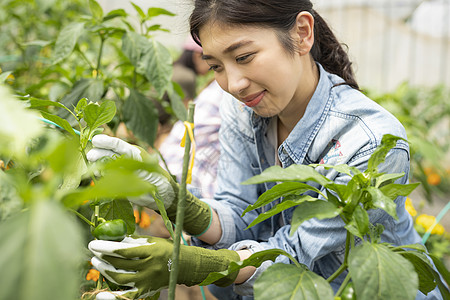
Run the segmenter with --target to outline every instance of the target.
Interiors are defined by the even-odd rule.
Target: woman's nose
[[[250,82],[249,79],[240,72],[235,70],[231,70],[227,72],[228,90],[228,92],[234,95],[241,95],[249,85]]]

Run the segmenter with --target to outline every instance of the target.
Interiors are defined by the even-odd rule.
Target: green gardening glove
[[[173,244],[171,240],[153,237],[142,236],[140,237],[127,237],[121,242],[94,240],[90,242],[88,247],[95,256],[91,260],[92,264],[108,280],[122,287],[128,287],[130,289],[116,292],[103,292],[98,294],[96,300],[116,299],[116,296],[122,296],[133,299],[149,297],[168,287],[169,283],[169,275],[173,268],[172,260]],[[218,272],[226,270],[231,261],[240,261],[237,252],[225,249],[217,250],[211,250],[193,246],[180,245],[178,284],[184,284],[188,286],[196,285],[203,281],[211,272]],[[237,276],[237,272],[218,280],[215,284],[222,286],[231,285]]]
[[[89,161],[94,162],[104,157],[113,157],[124,155],[138,161],[145,161],[149,155],[146,151],[139,147],[128,143],[118,138],[108,136],[100,133],[92,138],[92,143],[93,147],[86,155]],[[139,174],[142,178],[155,186],[157,190],[157,198],[163,202],[170,220],[175,223],[176,213],[178,202],[179,185],[173,179],[164,169],[160,168],[159,172],[149,172],[143,171]],[[212,210],[207,204],[193,196],[191,193],[187,192],[186,199],[186,205],[183,229],[191,235],[201,235],[208,229],[212,220]],[[152,195],[148,194],[137,198],[129,198],[130,202],[158,211],[158,208]]]

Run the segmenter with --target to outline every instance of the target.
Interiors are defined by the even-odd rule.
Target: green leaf
[[[149,46],[149,41],[143,36],[135,32],[130,31],[125,34],[122,38],[122,50],[125,55],[130,61],[133,66],[137,67],[142,55],[146,50]]]
[[[158,126],[158,111],[154,106],[151,99],[148,98],[135,89],[130,90],[130,94],[123,107],[123,117],[126,125],[132,132],[138,138],[152,146],[155,140]]]
[[[10,74],[12,74],[12,71],[7,71],[0,74],[0,83],[4,83],[7,79]]]
[[[364,236],[368,233],[369,229],[369,217],[367,211],[362,208],[361,206],[357,205],[352,215],[352,220],[351,218],[350,222],[344,227],[353,234],[361,238],[362,239],[364,239]]]
[[[174,16],[175,16],[175,14],[165,9],[157,7],[150,7],[148,10],[147,15],[148,19],[161,15]]]
[[[80,99],[85,98],[90,101],[95,102],[99,102],[101,99],[104,92],[104,84],[103,80],[98,79],[94,78],[83,78],[75,83],[70,93],[63,97],[60,102],[67,108],[74,108],[78,103]],[[65,110],[57,112],[59,116],[67,120],[71,123],[69,118],[73,119],[70,113]]]
[[[68,122],[64,119],[55,115],[50,114],[42,111],[41,113],[44,118],[48,120],[53,122],[58,125],[72,135],[72,136],[77,137],[77,135],[74,130]]]
[[[380,174],[380,176],[377,176],[376,179],[375,187],[378,187],[395,182],[395,180],[396,180],[403,177],[404,175],[404,173],[395,173],[393,174]]]
[[[111,121],[114,116],[115,116],[116,112],[116,107],[114,102],[110,100],[106,100],[99,105],[95,103],[90,103],[84,107],[84,119],[89,127],[92,129],[94,129]]]
[[[418,276],[419,284],[419,290],[426,295],[427,293],[431,291],[436,287],[436,283],[434,279],[434,272],[433,268],[425,254],[419,252],[411,251],[402,251],[397,253],[401,255],[409,261],[413,265],[416,272]]]
[[[130,2],[136,11],[139,15],[142,20],[145,19],[146,16],[142,9],[137,5],[132,2]]]
[[[60,62],[69,56],[73,51],[77,42],[79,37],[80,37],[84,30],[84,23],[80,22],[76,22],[65,26],[59,34],[56,41],[55,47],[52,64],[56,64]]]
[[[333,218],[337,216],[341,213],[342,209],[337,207],[333,204],[329,202],[322,200],[316,201],[308,201],[300,203],[296,208],[293,213],[291,224],[290,235],[293,235],[297,229],[303,222],[308,220],[312,218],[322,219]]]
[[[367,170],[370,174],[376,171],[379,164],[383,163],[389,151],[394,147],[395,147],[398,140],[402,140],[407,141],[402,138],[388,134],[387,134],[385,135],[384,135],[380,144],[375,150],[373,154],[371,156],[368,161],[368,166]]]
[[[418,278],[413,266],[410,262],[399,254],[391,251],[383,245],[364,242],[350,251],[348,262],[349,264],[349,269],[354,285],[358,299],[385,300],[383,299],[409,300],[414,299],[417,293],[418,287]]]
[[[112,169],[107,172],[96,182],[95,186],[83,188],[68,192],[62,196],[62,200],[65,206],[70,207],[77,207],[82,204],[86,200],[108,200],[114,198],[122,198],[138,196],[155,190],[155,186],[145,181],[144,181],[133,172],[134,171],[123,169]]]
[[[99,216],[107,220],[122,219],[126,223],[127,227],[127,234],[133,234],[136,226],[134,214],[133,207],[130,202],[126,199],[114,199],[113,201],[100,204],[100,211]]]
[[[355,167],[352,167],[345,164],[338,165],[322,164],[312,164],[309,166],[315,167],[313,168],[322,167],[328,170],[329,169],[333,169],[340,173],[343,173],[348,175],[352,177],[352,176],[357,174],[361,174],[361,171]]]
[[[450,286],[450,273],[449,271],[444,264],[439,258],[432,254],[429,254],[429,256],[433,261],[437,269],[444,279],[447,284],[447,286]],[[446,288],[447,292],[446,293],[447,296],[450,296],[450,292],[449,292],[448,288]],[[440,278],[438,276],[434,278],[439,281],[437,282],[439,283],[440,282]],[[442,288],[440,287],[441,292],[442,292]]]
[[[107,21],[113,19],[117,17],[124,17],[124,18],[128,16],[128,15],[125,10],[120,8],[121,9],[116,9],[109,11],[103,19],[103,21]]]
[[[268,249],[270,250],[265,250],[254,253],[249,257],[243,261],[231,262],[227,270],[220,272],[211,272],[199,285],[203,286],[211,284],[216,281],[247,266],[253,266],[258,267],[265,261],[269,260],[274,261],[280,255],[285,255],[291,257],[288,253],[283,250],[279,249]]]
[[[183,103],[182,98],[179,93],[183,94],[181,86],[177,83],[176,82],[172,82],[172,88],[169,87],[167,90],[167,93],[169,97],[171,105],[171,107],[175,115],[179,120],[183,121],[187,121],[187,111]]]
[[[137,72],[144,75],[149,81],[155,89],[158,94],[158,98],[162,98],[166,90],[171,87],[172,69],[172,57],[170,53],[166,47],[162,44],[154,39],[150,39],[149,46],[146,50],[138,64]]]
[[[370,194],[371,198],[368,205],[365,204],[365,208],[378,208],[382,209],[397,220],[398,220],[398,218],[396,210],[396,205],[394,201],[389,197],[388,197],[379,189],[373,187],[369,187],[365,190]]]
[[[0,111],[4,112],[0,120],[0,153],[8,155],[27,157],[28,155],[26,152],[27,145],[31,139],[39,136],[44,128],[39,120],[38,121],[39,115],[36,111],[26,109],[22,103],[13,97],[8,89],[4,86],[0,84]]]
[[[305,165],[299,165],[295,164],[285,168],[278,166],[273,166],[266,169],[259,175],[254,176],[247,180],[241,183],[246,185],[251,184],[255,184],[267,182],[286,181],[295,181],[302,182],[313,181],[319,183],[322,187],[329,183],[333,182],[327,178],[319,173],[313,168],[309,166]]]
[[[62,104],[58,102],[47,100],[38,99],[34,98],[32,98],[29,100],[28,101],[30,105],[29,108],[34,109],[42,107],[53,106],[61,108],[68,110],[69,109]]]
[[[89,0],[89,7],[91,11],[92,15],[94,18],[95,19],[101,21],[103,17],[103,10],[102,8],[97,1],[93,0]]]
[[[399,196],[408,196],[416,187],[420,185],[420,183],[415,183],[411,184],[389,184],[381,187],[380,190],[383,194],[393,200],[394,200]]]
[[[256,281],[254,287],[254,293],[255,299],[264,300],[271,300],[275,299],[280,300],[290,300],[294,299],[299,300],[334,300],[333,291],[329,283],[322,277],[310,271],[292,265],[277,263],[269,267]]]
[[[283,211],[292,207],[296,206],[305,201],[317,201],[318,199],[310,196],[308,195],[302,195],[304,196],[293,197],[288,200],[288,199],[285,200],[271,208],[270,210],[260,214],[256,217],[246,229],[247,229]]]
[[[266,205],[275,200],[281,197],[285,197],[289,195],[299,195],[307,191],[312,190],[318,193],[322,193],[318,189],[306,184],[298,182],[285,182],[276,185],[262,194],[254,204],[247,207],[242,214],[243,216],[248,212]]]
[[[0,281],[0,299],[10,299],[21,300],[32,299],[37,300],[60,299],[76,299],[79,294],[80,280],[79,267],[82,263],[83,243],[80,229],[74,218],[65,211],[55,201],[38,201],[23,212],[1,223],[0,230],[0,254],[0,263],[4,275]]]

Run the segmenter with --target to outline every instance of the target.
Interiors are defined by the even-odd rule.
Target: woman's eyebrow
[[[241,42],[237,42],[229,46],[221,53],[226,54],[227,54],[239,48],[253,43],[253,41],[239,41]],[[214,57],[210,55],[202,55],[202,59],[204,60],[213,59]]]

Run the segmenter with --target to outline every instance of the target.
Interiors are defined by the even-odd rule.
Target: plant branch
[[[101,60],[103,49],[105,39],[102,34],[101,36],[100,34],[100,38],[101,40],[99,52],[97,60],[96,74],[96,78],[98,78],[101,64]]]
[[[88,225],[93,226],[95,225],[80,213],[77,211],[73,209],[69,208],[70,211],[74,213],[81,219],[87,223]]]
[[[351,233],[347,231],[346,242],[346,246],[344,260],[341,266],[328,278],[327,277],[327,282],[329,282],[329,283],[336,279],[338,276],[346,270],[348,266],[347,262],[348,260],[348,256],[350,251],[351,245],[351,240],[353,240],[354,239],[352,234]]]
[[[185,151],[183,161],[182,177],[181,182],[179,187],[178,202],[177,210],[176,215],[176,222],[174,243],[173,255],[172,253],[173,268],[170,274],[169,284],[168,299],[171,300],[175,300],[175,291],[179,270],[179,261],[180,241],[183,227],[184,219],[186,196],[186,182],[189,165],[191,145],[191,141],[188,134],[186,134],[185,147]],[[190,102],[188,108],[188,122],[193,122],[194,114],[194,110],[195,104],[192,102]]]

